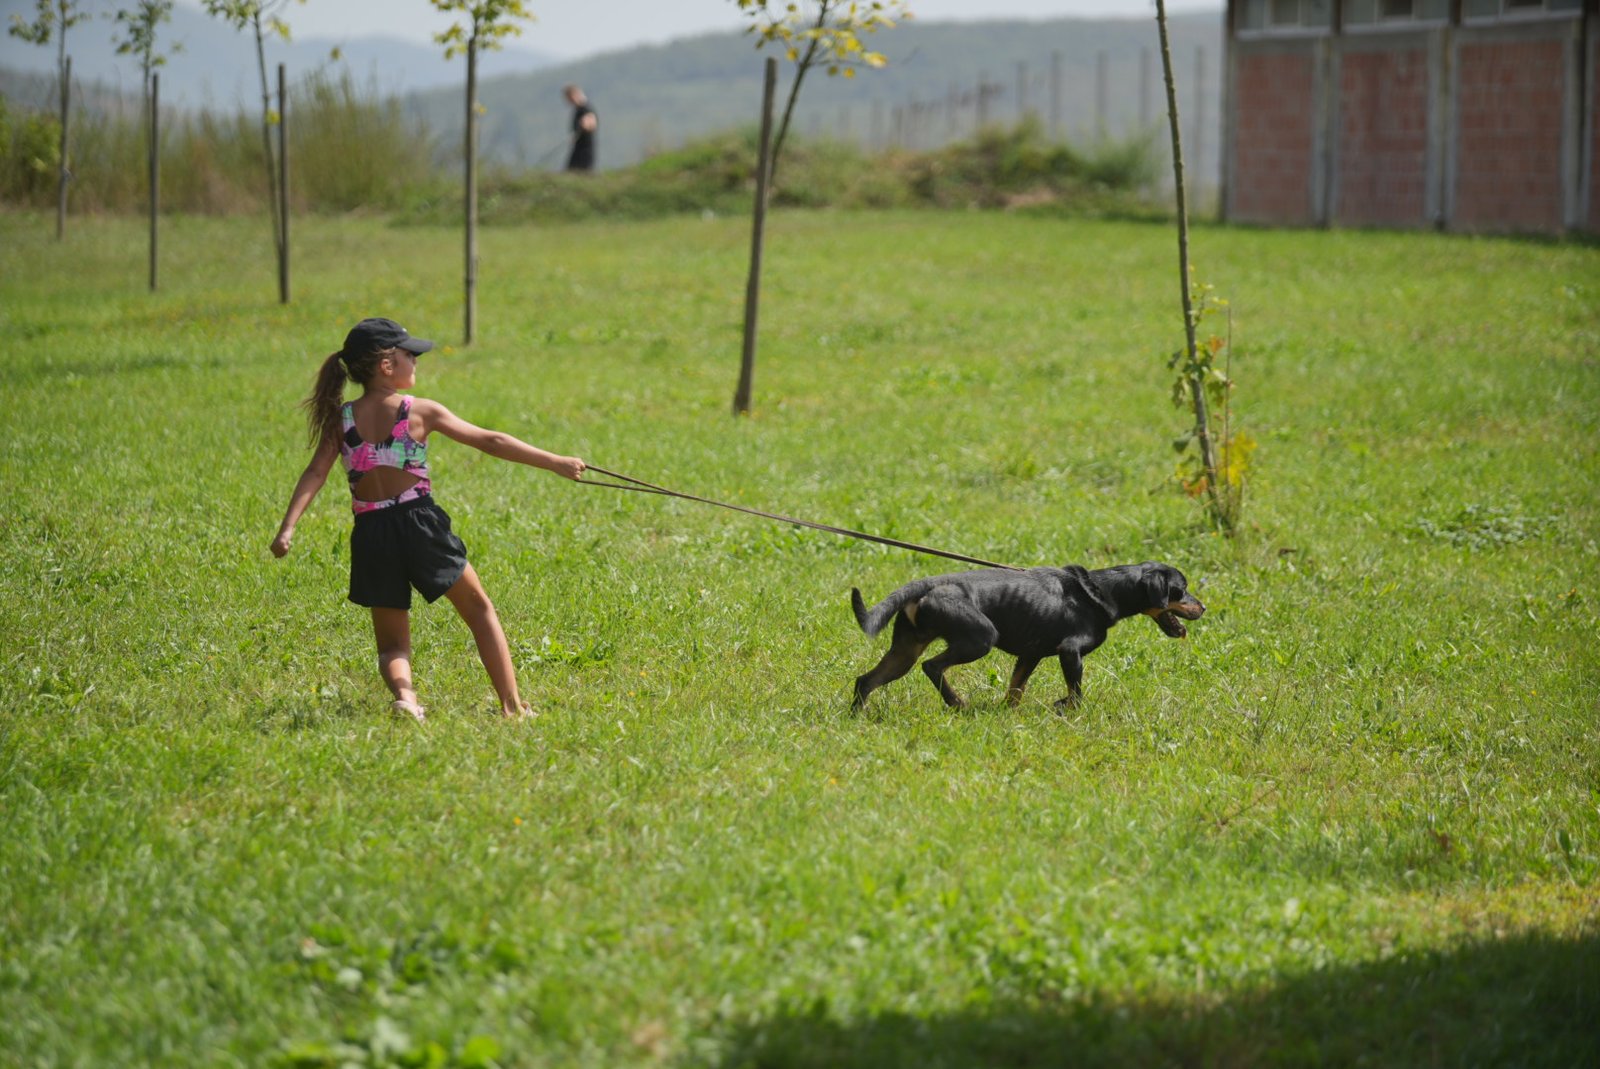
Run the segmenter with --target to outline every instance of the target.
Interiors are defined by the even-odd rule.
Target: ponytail
[[[312,392],[301,404],[307,413],[309,443],[314,450],[327,441],[336,441],[339,435],[339,413],[343,400],[343,393],[348,377],[341,354],[336,352],[327,357],[318,371]]]
[[[364,386],[372,377],[382,359],[400,350],[390,348],[353,353],[335,352],[325,359],[317,374],[312,392],[301,405],[307,412],[309,442],[314,450],[327,440],[337,441],[340,434],[340,415],[346,383],[351,380]]]

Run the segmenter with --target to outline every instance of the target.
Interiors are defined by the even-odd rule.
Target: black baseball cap
[[[415,355],[426,353],[434,347],[433,341],[413,337],[403,326],[388,318],[377,317],[364,319],[348,332],[341,352],[352,356],[364,353],[381,351],[393,348],[401,348]]]

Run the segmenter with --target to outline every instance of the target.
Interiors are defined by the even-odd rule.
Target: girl
[[[508,645],[493,606],[442,509],[433,503],[427,453],[429,435],[434,431],[499,458],[535,466],[578,480],[587,466],[581,458],[551,454],[508,435],[469,424],[438,403],[400,393],[415,386],[417,358],[434,346],[388,318],[365,319],[349,332],[342,347],[321,365],[312,393],[304,402],[314,454],[297,483],[270,551],[281,559],[289,550],[297,522],[325,482],[336,458],[343,461],[353,499],[349,601],[371,608],[380,672],[393,695],[392,710],[422,721],[425,715],[412,684],[409,614],[413,586],[430,602],[447,597],[471,630],[505,717],[534,715],[519,695]],[[341,405],[347,378],[363,386],[361,397]]]

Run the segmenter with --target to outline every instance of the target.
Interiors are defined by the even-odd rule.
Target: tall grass
[[[391,208],[400,202],[404,190],[433,180],[432,164],[416,146],[427,143],[426,132],[403,116],[398,102],[358,86],[347,71],[334,78],[319,70],[291,88],[288,111],[293,209],[317,212]],[[215,215],[264,212],[268,195],[263,176],[259,119],[242,113],[205,110],[198,113],[166,113],[161,120],[162,206],[168,212]],[[148,189],[145,121],[138,108],[120,105],[82,110],[75,115],[71,151],[71,210],[90,213],[136,213],[148,208]],[[39,180],[40,160],[52,167],[58,151],[46,142],[55,136],[56,120],[45,114],[4,108],[0,105],[0,199],[11,206],[41,207],[54,202],[54,185]]]

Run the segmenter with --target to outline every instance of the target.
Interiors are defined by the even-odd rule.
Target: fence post
[[[1140,52],[1139,85],[1139,117],[1141,132],[1147,130],[1150,124],[1150,51],[1148,47],[1143,47]]]
[[[1106,50],[1102,49],[1097,52],[1096,63],[1096,85],[1095,98],[1096,120],[1096,137],[1102,140],[1107,136],[1107,116],[1108,102],[1107,81],[1108,59]]]
[[[1063,79],[1062,74],[1062,53],[1058,50],[1053,50],[1051,56],[1050,81],[1050,131],[1052,139],[1060,140],[1063,119],[1062,108]]]
[[[60,122],[57,219],[56,236],[58,241],[64,239],[68,184],[70,179],[69,162],[69,122],[70,112],[71,56],[65,56],[62,70],[62,83],[60,89]]]
[[[149,188],[149,288],[153,293],[158,287],[158,240],[160,161],[159,112],[159,73],[151,75],[148,124],[149,134],[148,152]]]
[[[477,180],[477,160],[478,128],[476,102],[477,80],[477,38],[469,39],[467,50],[467,95],[465,133],[465,216],[464,343],[470,344],[474,337],[477,264],[476,230],[478,211]]]
[[[733,405],[735,415],[746,415],[750,412],[753,387],[753,374],[756,345],[760,278],[769,180],[771,173],[771,138],[777,71],[777,60],[769,56],[765,61],[763,99],[755,201],[753,214],[751,256],[745,306],[745,319],[740,374]]]
[[[1203,164],[1204,140],[1204,97],[1205,53],[1203,46],[1196,46],[1195,54],[1194,121],[1194,156],[1192,169],[1197,195],[1205,186],[1205,173]]]

